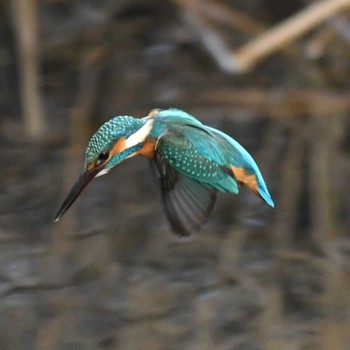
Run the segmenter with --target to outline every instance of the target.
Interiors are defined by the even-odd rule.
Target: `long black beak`
[[[80,194],[84,189],[94,178],[100,170],[101,169],[95,169],[91,170],[87,170],[82,173],[78,179],[65,199],[58,212],[53,222],[57,222],[64,214],[70,207],[73,204]]]

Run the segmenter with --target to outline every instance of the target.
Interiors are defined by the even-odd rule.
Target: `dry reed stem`
[[[311,58],[312,59],[317,59],[321,57],[327,52],[327,48],[336,38],[337,34],[334,28],[333,28],[329,26],[325,26],[315,34],[313,38],[309,40],[309,41],[305,46],[304,52],[306,53],[307,57]]]
[[[231,7],[226,6],[220,3],[208,0],[175,0],[175,2],[186,10],[198,13],[211,19],[230,26],[236,28],[245,33],[252,34],[257,34],[261,32],[266,29],[261,23],[247,15]]]
[[[40,96],[39,75],[38,46],[38,27],[37,16],[38,4],[36,0],[12,0],[12,16],[15,29],[17,44],[19,66],[20,84],[22,112],[24,120],[24,129],[29,138],[33,140],[38,140],[44,136],[45,128],[45,120]]]
[[[331,26],[338,34],[340,36],[349,44],[350,44],[350,30],[349,19],[344,16],[338,16],[335,18],[333,18],[329,21]]]
[[[283,256],[291,251],[294,251],[293,243],[293,239],[296,227],[297,217],[303,188],[303,177],[304,175],[302,171],[303,165],[303,157],[305,146],[305,132],[295,132],[291,139],[283,159],[281,166],[280,178],[281,178],[279,186],[281,189],[278,206],[280,214],[276,219],[273,231],[273,236],[275,240],[276,248],[280,256]]]
[[[175,100],[169,101],[174,104],[178,101],[185,106],[192,106],[197,105],[209,107],[216,106],[226,106],[230,107],[243,108],[247,111],[275,118],[288,118],[298,116],[306,116],[313,112],[319,117],[328,116],[333,116],[349,112],[350,108],[350,93],[346,91],[339,93],[320,90],[303,88],[299,89],[273,89],[269,90],[263,89],[250,89],[222,88],[218,87],[214,90],[202,90],[197,93],[195,91],[181,95]]]
[[[200,16],[200,11],[193,0],[175,0],[184,10],[184,18],[187,22],[194,30],[208,51],[216,61],[219,67],[224,71],[228,73],[243,73],[252,69],[259,61],[286,46],[291,42],[317,26],[324,21],[350,6],[350,0],[324,0],[316,2],[278,25],[262,34],[236,51],[232,51],[215,29]]]
[[[325,118],[320,120],[314,116],[312,131],[313,129],[312,152],[310,152],[311,175],[309,183],[312,192],[310,198],[312,201],[311,205],[313,221],[313,238],[322,248],[326,256],[323,266],[324,274],[324,302],[323,306],[327,317],[320,332],[320,349],[326,349],[343,350],[348,338],[348,328],[350,321],[350,314],[344,310],[344,305],[348,304],[348,294],[343,292],[350,290],[350,285],[346,275],[342,270],[341,247],[342,233],[342,228],[339,222],[338,214],[340,210],[338,198],[335,185],[337,170],[336,166],[337,160],[336,154],[338,141],[342,131],[345,127],[345,122],[346,118]]]
[[[249,71],[255,64],[263,58],[275,52],[283,47],[332,16],[350,6],[350,0],[323,0],[311,5],[302,11],[288,19],[244,46],[232,54],[232,61],[233,67],[239,72]]]
[[[72,108],[70,126],[69,144],[65,156],[62,173],[63,182],[62,187],[62,192],[66,195],[75,181],[76,181],[82,169],[83,155],[83,151],[88,135],[89,118],[95,105],[97,93],[98,81],[101,67],[100,60],[103,56],[104,50],[99,47],[97,47],[84,57],[80,70],[79,83],[76,105]],[[49,257],[48,265],[56,267],[51,273],[50,278],[54,279],[55,283],[64,283],[67,273],[65,270],[65,261],[70,256],[74,254],[75,242],[71,238],[71,233],[75,233],[76,223],[74,215],[67,215],[65,219],[55,224],[52,235],[53,239],[51,247],[52,251]],[[70,210],[74,212],[74,207]]]
[[[89,52],[84,58],[80,66],[79,84],[76,105],[72,108],[70,120],[69,141],[70,143],[66,155],[63,171],[64,180],[62,188],[64,192],[68,192],[73,183],[77,178],[82,169],[84,149],[89,136],[89,120],[96,101],[97,96],[98,80],[101,68],[100,61],[104,56],[105,52],[102,47],[96,47]],[[71,215],[72,222],[66,217],[64,221],[66,225],[70,226],[74,221]]]

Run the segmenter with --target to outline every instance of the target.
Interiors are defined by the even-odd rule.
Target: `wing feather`
[[[191,232],[199,230],[202,225],[207,219],[213,208],[216,198],[216,189],[210,187],[195,180],[189,178],[181,174],[170,165],[161,153],[157,152],[155,158],[155,164],[159,176],[161,187],[162,199],[166,215],[172,228],[176,234],[183,236],[188,236]]]

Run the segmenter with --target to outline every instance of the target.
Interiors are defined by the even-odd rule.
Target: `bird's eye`
[[[106,160],[107,160],[109,156],[109,152],[107,151],[105,152],[101,152],[98,157],[97,160],[98,163],[100,164]]]

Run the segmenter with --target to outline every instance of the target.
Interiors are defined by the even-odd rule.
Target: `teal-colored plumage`
[[[191,149],[193,155],[200,155],[214,167],[213,163],[218,167],[228,167],[233,166],[246,169],[247,173],[256,175],[258,184],[257,190],[261,196],[270,206],[274,207],[274,203],[267,189],[265,182],[257,165],[249,153],[236,141],[219,130],[206,126],[185,112],[174,109],[161,111],[157,117],[158,122],[164,124],[163,135],[159,135],[161,138],[166,137],[169,148],[171,143],[186,143],[184,149]],[[217,174],[221,182],[223,181],[222,176],[226,177],[229,186],[218,187],[213,182],[213,186],[219,190],[238,193],[238,186],[232,184],[232,176],[221,169]],[[192,177],[192,171],[188,174],[188,169],[183,169],[177,167],[178,170]],[[203,174],[199,176],[198,180],[208,182],[201,178],[207,173],[203,171]],[[175,144],[173,148],[177,149],[179,145]],[[197,159],[192,166],[197,166]],[[205,168],[207,171],[212,169]]]
[[[88,183],[96,176],[103,174],[125,159],[138,154],[149,157],[154,164],[159,178],[165,212],[174,231],[179,234],[186,235],[199,228],[205,222],[213,207],[217,191],[238,194],[240,184],[245,184],[269,204],[273,207],[274,203],[267,189],[265,182],[257,165],[249,153],[236,141],[224,133],[216,129],[205,125],[189,114],[181,110],[175,109],[167,110],[154,110],[146,117],[142,119],[137,119],[130,116],[115,117],[101,126],[88,143],[85,155],[84,171],[62,205],[56,217],[56,222],[75,200]]]
[[[203,130],[197,129],[191,130],[181,128],[174,126],[170,126],[164,134],[158,139],[157,150],[169,164],[181,174],[199,182],[205,183],[220,191],[238,193],[238,186],[236,181],[224,166],[223,162],[218,161],[218,157],[209,157],[203,147],[203,142],[199,143],[193,143],[193,135],[200,136],[203,138],[208,137]]]
[[[274,203],[268,190],[262,175],[256,163],[250,154],[236,141],[227,135],[218,130],[208,127],[207,128],[220,138],[226,141],[227,147],[223,146],[221,147],[227,151],[223,152],[229,161],[231,165],[238,167],[242,167],[247,170],[247,174],[255,174],[257,178],[258,186],[257,190],[261,197],[272,207],[274,207]]]

